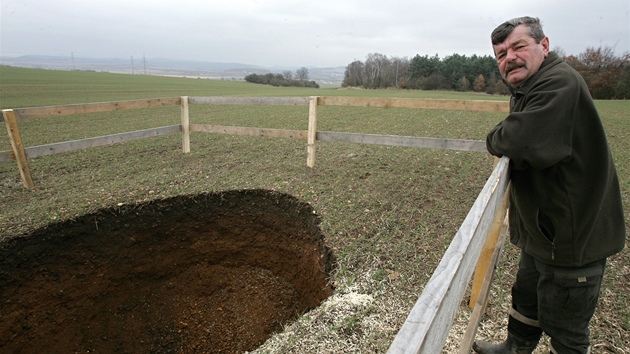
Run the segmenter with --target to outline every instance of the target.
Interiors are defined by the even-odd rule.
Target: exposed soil
[[[55,224],[0,245],[0,352],[40,353],[45,352],[78,352],[155,353],[178,352],[233,353],[255,349],[284,324],[318,305],[332,293],[328,277],[333,257],[324,244],[318,220],[311,207],[287,195],[261,190],[248,190],[180,197],[102,211],[71,221]]]

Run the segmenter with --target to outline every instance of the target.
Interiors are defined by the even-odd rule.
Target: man
[[[620,189],[615,168],[601,122],[587,87],[580,75],[549,49],[549,40],[544,34],[538,18],[523,17],[507,21],[493,31],[491,38],[500,73],[512,92],[510,114],[487,135],[487,148],[492,155],[510,157],[511,178],[509,224],[511,242],[521,248],[521,259],[516,279],[512,289],[512,307],[509,315],[507,339],[502,343],[475,342],[473,349],[478,353],[533,353],[544,330],[551,339],[552,353],[588,353],[590,349],[588,326],[597,304],[606,258],[622,250],[625,243],[625,228]]]

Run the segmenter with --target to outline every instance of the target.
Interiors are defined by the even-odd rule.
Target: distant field
[[[184,96],[309,96],[313,95],[324,96],[372,96],[376,92],[383,97],[400,97],[478,99],[505,99],[500,97],[495,97],[476,94],[466,94],[447,92],[401,91],[393,90],[342,90],[335,88],[310,89],[273,87],[253,84],[241,81],[198,79],[137,75],[114,74],[101,72],[61,71],[18,68],[0,66],[0,109],[11,108],[122,100]]]
[[[290,194],[310,204],[322,218],[322,229],[338,260],[333,277],[337,285],[336,295],[341,301],[358,294],[371,301],[346,309],[328,310],[334,317],[316,309],[285,328],[285,333],[270,340],[260,352],[385,352],[491,171],[492,159],[488,154],[325,142],[318,143],[316,168],[306,168],[306,141],[193,133],[190,154],[181,154],[181,136],[173,135],[28,160],[36,187],[32,192],[23,188],[14,162],[0,163],[0,239],[15,237],[60,220],[68,220],[99,209],[180,195],[224,190],[262,188]],[[450,92],[276,88],[240,82],[86,72],[72,72],[0,67],[0,103],[1,109],[81,103],[182,96],[346,96],[502,100],[506,97]],[[486,132],[502,119],[502,113],[490,113],[342,107],[319,107],[318,130],[483,140]],[[18,121],[26,147],[30,146],[179,123],[179,106]],[[630,251],[611,258],[600,306],[592,325],[594,353],[616,352],[614,348],[630,348],[630,269]],[[306,130],[308,122],[308,107],[252,106],[191,106],[191,122],[199,123]],[[630,101],[597,101],[621,179],[625,210],[630,212]],[[494,340],[501,339],[510,288],[517,262],[517,250],[507,245],[480,336]],[[452,346],[467,319],[464,307],[449,341]],[[9,150],[5,129],[0,134],[0,150]]]

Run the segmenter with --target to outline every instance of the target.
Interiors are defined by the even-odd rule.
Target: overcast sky
[[[579,54],[589,47],[612,46],[618,55],[630,51],[630,0],[545,0],[511,1],[463,0],[223,0],[106,0],[1,0],[1,20],[0,55],[5,56],[18,56],[30,54],[84,57],[131,58],[162,58],[244,63],[264,66],[307,67],[345,66],[355,60],[364,60],[369,53],[379,53],[391,57],[412,57],[417,54],[444,57],[455,53],[466,55],[493,55],[488,35],[498,25],[508,19],[525,15],[539,17],[553,48],[562,48],[566,54]]]

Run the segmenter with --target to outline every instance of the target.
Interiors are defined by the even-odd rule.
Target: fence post
[[[478,265],[475,271],[475,282],[479,277],[482,283],[478,285],[477,289],[472,291],[470,306],[472,310],[468,325],[460,346],[459,354],[469,354],[473,345],[476,333],[482,317],[485,311],[496,267],[498,263],[507,234],[508,223],[508,219],[506,211],[507,207],[510,185],[508,185],[494,220],[487,240],[482,251]],[[494,241],[494,245],[489,245],[491,237],[497,226],[499,228],[496,232],[497,239]],[[492,251],[490,259],[480,262],[483,255],[487,251]],[[480,263],[484,263],[488,263],[484,273],[482,278],[480,272],[484,271],[483,266],[479,267]],[[505,219],[498,226],[498,220],[501,214]],[[489,250],[485,248],[493,246],[495,247]],[[471,302],[474,296],[476,302]]]
[[[181,104],[181,111],[182,145],[182,149],[183,153],[190,153],[190,137],[189,114],[189,107],[188,96],[182,96],[180,106]]]
[[[315,151],[316,137],[317,109],[319,98],[319,96],[311,96],[309,103],[309,118],[307,138],[307,166],[312,168],[315,164]]]
[[[502,246],[497,243],[499,237],[505,216],[506,216],[508,205],[509,185],[498,209],[479,257],[474,274],[469,304],[469,308],[473,309],[476,303],[486,275],[488,268],[494,266],[491,261],[495,248]],[[499,159],[495,157],[494,162],[494,167],[498,163]],[[483,311],[485,313],[485,305]]]
[[[30,189],[34,188],[34,184],[31,176],[23,143],[20,135],[15,113],[12,109],[1,110],[4,119],[6,128],[10,142],[24,186]]]

